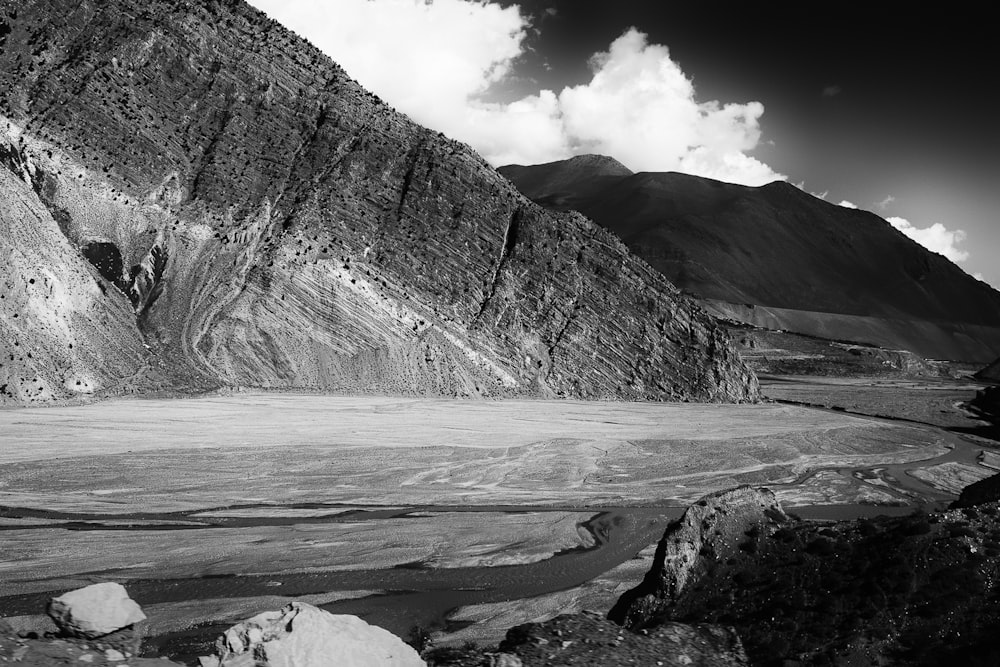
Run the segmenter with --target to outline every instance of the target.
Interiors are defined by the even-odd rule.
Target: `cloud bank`
[[[337,0],[249,0],[255,6],[314,43],[358,81],[417,122],[470,144],[494,165],[542,163],[582,153],[611,154],[634,170],[678,171],[752,186],[786,178],[749,154],[760,143],[763,106],[757,102],[740,103],[698,102],[692,81],[671,58],[666,46],[649,44],[645,34],[631,28],[590,60],[591,81],[559,91],[543,90],[511,103],[486,102],[483,97],[490,87],[510,74],[517,58],[526,53],[525,38],[532,26],[516,5],[505,8],[480,0]]]
[[[899,231],[931,251],[936,252],[957,263],[965,261],[969,256],[968,252],[957,247],[966,239],[966,233],[962,230],[948,230],[943,224],[935,223],[926,228],[917,228],[909,220],[899,217],[888,217],[888,222]]]

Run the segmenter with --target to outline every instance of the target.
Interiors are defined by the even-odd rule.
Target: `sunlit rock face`
[[[218,642],[218,657],[201,658],[202,665],[214,665],[218,667],[242,667],[250,664],[265,667],[324,667],[331,664],[346,667],[425,667],[425,663],[414,649],[389,632],[379,627],[370,625],[358,617],[349,615],[335,615],[305,603],[293,601],[280,611],[264,612],[227,630]]]
[[[757,399],[757,382],[715,323],[610,234],[577,214],[547,212],[528,201],[469,148],[414,124],[365,91],[319,51],[240,1],[169,2],[40,0],[0,9],[0,139],[3,197],[21,196],[53,238],[32,243],[21,231],[3,239],[7,253],[23,252],[51,272],[75,272],[59,279],[68,293],[88,295],[81,340],[89,360],[26,361],[16,356],[0,373],[44,377],[44,391],[19,387],[0,400],[57,399],[73,395],[79,375],[97,392],[142,388],[193,389],[223,385],[361,392],[475,396],[527,395],[622,399],[741,401]],[[4,343],[19,335],[21,349],[39,349],[71,335],[60,332],[36,336],[12,324],[15,310],[5,305],[0,322]],[[22,261],[0,265],[7,303],[31,268]]]

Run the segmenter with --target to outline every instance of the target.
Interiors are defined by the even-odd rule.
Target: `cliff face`
[[[676,173],[632,173],[613,168],[610,158],[582,156],[568,160],[535,166],[512,165],[499,169],[528,197],[555,210],[577,210],[619,235],[631,249],[683,290],[705,300],[711,313],[763,327],[909,350],[924,357],[986,363],[1000,355],[1000,293],[967,274],[944,257],[921,247],[872,212],[843,208],[819,199],[780,181],[754,188]]]
[[[467,147],[415,125],[364,90],[317,50],[237,0],[118,2],[34,0],[0,12],[0,149],[9,155],[4,181],[52,220],[62,236],[54,256],[35,259],[47,266],[78,266],[72,289],[103,289],[107,303],[94,307],[116,323],[88,337],[98,359],[114,358],[99,382],[109,389],[136,369],[148,343],[156,382],[169,387],[235,385],[458,395],[561,395],[594,398],[736,401],[756,399],[756,379],[741,362],[723,331],[610,234],[576,214],[552,214],[529,202]],[[8,262],[0,270],[7,285],[25,272]],[[3,326],[10,328],[13,314],[4,310]],[[32,375],[22,361],[14,374]],[[37,345],[30,335],[20,345]]]

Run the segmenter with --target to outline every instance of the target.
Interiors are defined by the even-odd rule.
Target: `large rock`
[[[653,565],[641,584],[623,595],[609,614],[609,618],[630,628],[639,628],[662,620],[673,604],[686,589],[708,573],[716,563],[723,562],[736,554],[749,537],[754,539],[771,526],[785,522],[788,518],[773,494],[769,489],[744,486],[714,493],[704,497],[686,510],[682,518],[668,527],[658,545]]]
[[[355,616],[331,614],[306,603],[292,602],[280,611],[262,613],[227,630],[218,643],[218,659],[202,659],[202,664],[224,667],[330,667],[424,667],[425,663],[413,648],[388,631],[368,624]]]
[[[1000,474],[997,474],[973,483],[963,488],[958,499],[952,503],[951,508],[960,508],[971,507],[991,502],[1000,501]]]
[[[48,612],[59,628],[66,634],[88,638],[101,637],[143,621],[147,618],[138,604],[129,597],[125,588],[120,584],[112,582],[105,582],[74,590],[52,599],[49,605]]]
[[[36,0],[0,6],[0,191],[0,314],[0,348],[13,351],[0,364],[0,402],[46,401],[83,395],[153,389],[193,390],[220,385],[455,396],[536,396],[642,400],[753,401],[759,396],[757,382],[717,323],[610,233],[578,214],[548,212],[528,200],[469,148],[407,120],[361,87],[325,55],[241,1]]]

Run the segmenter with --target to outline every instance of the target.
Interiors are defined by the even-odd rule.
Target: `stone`
[[[498,653],[494,658],[492,667],[522,667],[523,664],[520,658],[516,655],[508,653]]]
[[[113,582],[103,582],[72,591],[52,599],[47,611],[61,631],[69,635],[87,638],[94,638],[104,636],[143,621],[147,618],[137,603],[130,598],[125,588],[120,584]]]
[[[292,602],[281,610],[259,614],[227,630],[217,643],[218,664],[202,658],[202,666],[239,667],[250,665],[261,667],[325,667],[331,665],[342,667],[424,667],[425,663],[413,648],[391,633],[351,615],[334,615],[306,603]]]
[[[609,614],[610,619],[629,628],[638,629],[661,620],[674,601],[690,586],[707,573],[714,563],[723,562],[738,552],[742,544],[766,534],[764,529],[790,521],[773,494],[769,489],[742,486],[707,495],[689,507],[681,518],[669,526],[659,542],[652,567],[640,585],[623,594]]]

